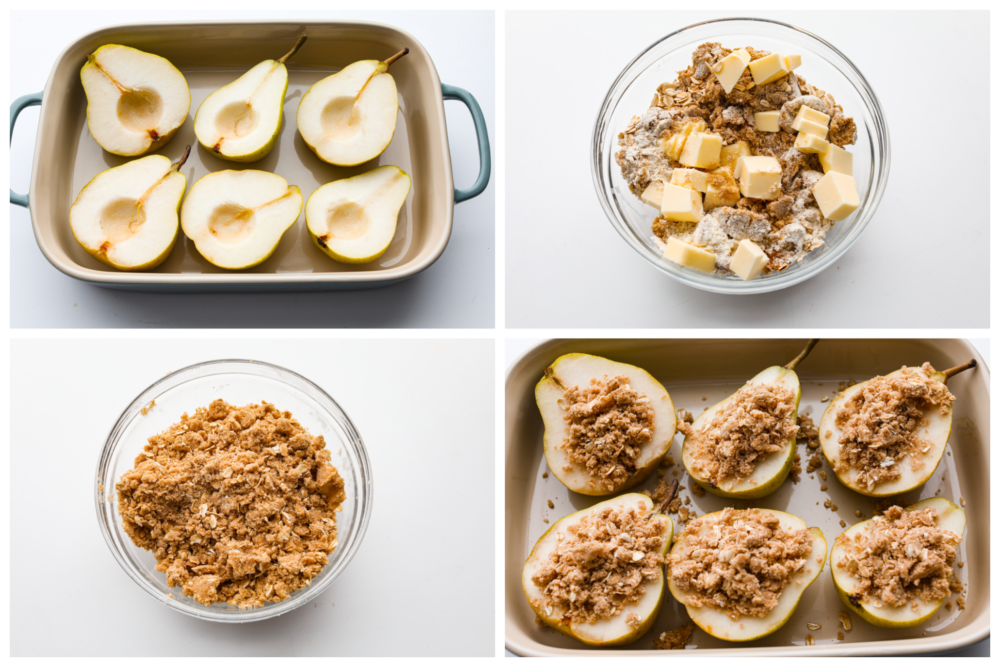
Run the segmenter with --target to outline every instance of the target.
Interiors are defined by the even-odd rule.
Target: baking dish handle
[[[442,90],[444,99],[459,100],[467,106],[472,116],[477,135],[480,164],[480,172],[478,178],[470,189],[455,189],[455,203],[461,202],[472,198],[482,193],[488,184],[491,172],[491,160],[489,142],[485,120],[481,108],[473,95],[464,89],[442,83]]]
[[[15,122],[20,112],[28,107],[41,105],[42,101],[43,93],[39,92],[40,93],[30,94],[20,97],[11,104],[10,119],[10,125],[11,139],[13,134]],[[28,208],[28,195],[15,193],[11,188],[10,193],[10,203]]]

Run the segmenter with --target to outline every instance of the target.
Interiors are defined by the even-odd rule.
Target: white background
[[[19,444],[11,450],[10,655],[143,656],[495,655],[494,621],[494,356],[492,340],[406,341],[217,341],[139,340],[20,340],[12,342],[12,441]],[[148,385],[182,366],[217,358],[252,358],[284,366],[316,382],[344,408],[363,438],[371,460],[375,491],[372,518],[362,544],[344,573],[315,601],[274,619],[241,625],[222,624],[190,618],[164,606],[135,585],[114,559],[100,532],[93,502],[94,475],[102,445],[122,410]]]
[[[599,204],[591,176],[590,138],[603,97],[617,76],[634,57],[663,36],[698,21],[734,15],[717,12],[509,12],[506,16],[506,140],[508,155],[506,195],[506,325],[510,328],[545,327],[775,327],[989,327],[989,148],[989,16],[984,13],[932,12],[841,12],[744,12],[737,14],[767,17],[802,27],[832,43],[854,62],[875,90],[887,118],[892,152],[889,182],[873,222],[834,268],[792,288],[761,295],[722,296],[684,286],[653,268],[616,233]],[[947,140],[952,123],[975,129],[981,140]],[[551,39],[554,35],[573,35],[573,39]],[[539,77],[539,63],[549,74]]]
[[[262,20],[283,18],[374,21],[391,24],[412,34],[430,52],[442,82],[464,88],[475,96],[484,112],[494,158],[493,178],[482,195],[455,206],[453,234],[444,253],[436,263],[412,279],[385,288],[347,292],[280,294],[154,294],[125,292],[88,285],[64,275],[49,264],[36,245],[28,210],[10,205],[11,289],[11,326],[19,328],[106,327],[261,327],[261,313],[266,313],[267,327],[433,327],[492,328],[495,310],[495,227],[494,223],[496,167],[494,12],[343,11],[331,5],[331,11],[257,12],[210,11],[18,12],[11,13],[10,53],[17,54],[17,67],[10,67],[10,99],[42,90],[58,55],[72,41],[97,28],[121,23],[188,20]],[[449,101],[445,103],[455,185],[461,189],[471,186],[479,170],[477,142],[470,114],[461,102]],[[19,193],[27,193],[39,112],[36,106],[20,114],[11,146],[11,187]]]

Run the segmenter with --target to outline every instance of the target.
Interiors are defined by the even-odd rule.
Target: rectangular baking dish
[[[974,348],[963,340],[822,340],[796,370],[802,382],[801,412],[811,414],[817,423],[825,405],[821,397],[835,397],[840,381],[865,379],[927,361],[940,370],[976,358],[978,367],[950,379],[947,386],[955,396],[953,429],[946,454],[932,478],[919,489],[902,496],[906,504],[937,495],[964,502],[968,523],[958,560],[966,562],[957,572],[968,589],[966,610],[942,610],[923,626],[900,631],[873,627],[851,612],[852,629],[838,642],[838,613],[846,611],[833,586],[828,564],[806,592],[790,620],[773,635],[740,645],[717,640],[696,628],[693,640],[699,647],[688,655],[696,657],[732,655],[818,656],[892,655],[952,651],[989,636],[990,551],[989,370]],[[545,368],[563,353],[584,352],[643,367],[667,388],[676,409],[685,408],[696,416],[740,387],[748,379],[768,366],[786,364],[803,348],[805,340],[634,340],[556,340],[542,343],[524,354],[508,368],[505,389],[505,640],[509,651],[523,656],[668,655],[652,649],[654,636],[689,622],[686,612],[667,592],[654,626],[634,644],[616,649],[592,649],[555,631],[537,626],[520,584],[522,566],[536,540],[555,520],[601,500],[569,492],[553,475],[541,478],[546,469],[542,448],[542,424],[533,391]],[[856,509],[871,517],[871,500],[843,488],[823,461],[830,480],[805,472],[812,451],[801,445],[802,471],[798,485],[788,480],[772,495],[753,501],[757,506],[792,512],[823,531],[829,546],[841,531],[840,518],[849,526],[861,520],[853,514]],[[727,506],[746,507],[747,502],[706,495],[699,498],[686,489],[678,497],[689,497],[697,517]],[[676,436],[668,453],[678,463],[666,473],[676,470],[682,487],[691,485],[680,461],[681,436]],[[635,490],[655,488],[656,475]],[[828,496],[839,511],[822,506]],[[806,634],[814,635],[815,645],[805,646]],[[821,630],[807,630],[807,623],[821,624]]]
[[[409,278],[431,265],[442,254],[451,234],[454,202],[475,196],[485,188],[490,172],[489,147],[484,118],[474,98],[465,90],[441,84],[431,56],[413,36],[391,26],[361,22],[197,22],[115,26],[92,32],[67,47],[55,62],[43,93],[21,97],[12,104],[11,125],[23,107],[42,104],[28,197],[11,192],[11,202],[29,207],[36,240],[46,258],[58,269],[71,277],[107,287],[155,291],[278,291],[350,289],[381,286]],[[336,263],[313,245],[302,216],[285,234],[273,255],[255,268],[230,272],[207,263],[182,232],[168,260],[149,272],[122,272],[105,265],[87,254],[72,237],[67,214],[80,189],[99,172],[134,159],[108,154],[91,138],[86,123],[86,98],[78,74],[89,53],[108,43],[121,43],[168,58],[185,76],[192,92],[189,116],[172,140],[157,152],[177,160],[189,143],[193,150],[183,169],[189,188],[207,173],[227,169],[257,169],[276,173],[300,188],[305,199],[320,185],[367,171],[381,164],[394,164],[412,176],[412,189],[399,215],[396,234],[384,256],[366,266]],[[356,167],[342,168],[322,162],[300,138],[295,120],[299,100],[312,84],[357,60],[386,58],[405,47],[411,51],[390,68],[398,89],[399,107],[395,136],[380,157]],[[288,63],[289,81],[280,136],[271,153],[256,163],[238,163],[220,159],[199,145],[193,131],[193,116],[206,96],[263,60],[280,56],[304,33],[309,39]],[[477,129],[481,165],[479,179],[471,189],[457,192],[454,187],[443,99],[459,99],[468,105]]]

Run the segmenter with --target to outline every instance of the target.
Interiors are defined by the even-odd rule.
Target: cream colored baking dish
[[[109,287],[155,291],[271,291],[348,289],[380,286],[408,278],[430,266],[443,252],[451,234],[454,202],[475,196],[485,188],[490,172],[489,146],[481,110],[469,92],[441,83],[430,55],[414,37],[389,25],[355,22],[200,22],[113,26],[86,35],[66,48],[54,64],[43,94],[23,96],[11,105],[11,126],[22,108],[42,103],[28,198],[11,192],[11,202],[29,206],[35,235],[44,256],[59,270],[75,278]],[[261,265],[244,271],[226,271],[207,263],[182,234],[167,261],[150,272],[121,272],[99,262],[79,247],[68,226],[68,210],[82,187],[99,172],[130,160],[104,152],[89,134],[85,119],[86,99],[78,74],[89,53],[108,43],[120,43],[163,56],[181,70],[190,85],[192,98],[189,117],[171,141],[157,152],[177,160],[189,143],[193,150],[183,170],[189,187],[207,173],[227,169],[256,169],[275,172],[301,189],[304,198],[325,183],[367,171],[381,164],[394,164],[411,175],[413,186],[400,215],[394,239],[385,254],[372,264],[352,266],[335,262],[313,245],[302,217],[284,236],[275,253]],[[399,95],[399,113],[393,141],[379,158],[353,168],[339,168],[321,161],[304,143],[294,123],[300,98],[313,83],[360,59],[385,59],[405,46],[411,52],[391,67]],[[204,98],[262,60],[285,53],[302,33],[309,39],[288,63],[289,83],[284,106],[284,119],[278,142],[263,160],[245,164],[221,160],[199,145],[193,133],[193,117]],[[447,98],[463,100],[471,110],[479,139],[481,170],[474,188],[458,192],[454,187],[443,101]]]
[[[908,654],[956,650],[989,636],[990,544],[989,434],[990,430],[989,371],[973,347],[962,340],[822,340],[797,370],[803,384],[800,410],[810,412],[817,422],[826,404],[821,398],[836,396],[839,380],[861,380],[899,368],[928,361],[942,370],[976,358],[979,367],[952,378],[947,385],[957,398],[948,452],[933,477],[919,490],[902,496],[908,502],[936,495],[964,501],[969,525],[958,558],[966,564],[958,571],[968,590],[966,610],[944,609],[925,625],[904,631],[872,627],[851,612],[852,629],[838,642],[838,614],[846,609],[835,592],[828,565],[806,592],[792,618],[775,635],[743,644],[721,642],[696,629],[697,650],[686,655],[698,657],[739,654],[788,656]],[[766,366],[787,364],[805,345],[805,340],[645,340],[550,340],[525,353],[508,369],[505,391],[505,639],[508,650],[526,656],[576,656],[604,654],[671,656],[652,649],[654,636],[687,622],[686,611],[667,593],[654,627],[636,643],[619,649],[593,649],[535,623],[520,584],[522,565],[537,538],[558,518],[597,503],[597,499],[570,493],[552,474],[543,480],[542,424],[534,399],[534,388],[546,366],[559,356],[570,352],[592,353],[645,368],[668,389],[676,408],[688,408],[695,416],[729,394]],[[755,502],[757,506],[793,512],[823,530],[829,544],[843,530],[838,523],[856,524],[855,509],[871,514],[869,499],[844,489],[831,474],[826,492],[819,491],[820,477],[809,478],[804,461],[800,483],[785,482],[777,492]],[[747,504],[706,494],[700,498],[684,490],[698,516],[728,506],[743,507]],[[679,462],[681,437],[676,436],[671,449],[682,486],[690,484]],[[839,511],[833,512],[822,505],[828,496]],[[806,634],[814,635],[815,645],[805,646]],[[655,476],[638,490],[655,487]],[[820,624],[820,630],[808,630],[806,623]]]

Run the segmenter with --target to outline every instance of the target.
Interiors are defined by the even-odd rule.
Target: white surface
[[[889,182],[875,218],[837,267],[787,290],[755,296],[722,296],[683,286],[651,266],[619,237],[599,205],[591,175],[590,137],[602,100],[615,78],[636,55],[666,34],[696,22],[733,14],[671,11],[654,12],[507,12],[506,17],[506,256],[506,326],[510,328],[551,327],[928,327],[928,303],[948,304],[938,327],[989,327],[989,151],[981,141],[950,145],[946,164],[962,166],[961,195],[951,188],[930,186],[928,167],[936,162],[933,137],[940,131],[940,122],[920,113],[939,114],[948,102],[919,89],[927,84],[960,90],[961,119],[975,127],[989,127],[989,17],[988,13],[912,12],[836,12],[738,12],[795,24],[829,41],[852,60],[872,85],[886,113],[892,153]],[[960,67],[952,57],[923,58],[914,72],[898,66],[892,55],[910,51],[916,36],[933,41],[935,54],[962,54]],[[559,74],[538,76],[538,63],[549,63]],[[551,35],[572,35],[579,48]],[[600,49],[581,46],[599,41]]]
[[[492,328],[495,311],[495,248],[494,197],[496,176],[494,106],[494,13],[490,11],[465,12],[337,11],[253,12],[210,11],[200,12],[14,12],[10,14],[10,52],[21,54],[10,74],[11,99],[42,90],[58,54],[73,40],[99,27],[126,23],[183,20],[257,20],[299,18],[376,21],[391,24],[413,34],[430,52],[442,82],[464,88],[474,94],[484,112],[494,157],[493,176],[484,194],[455,206],[453,233],[445,252],[433,266],[408,281],[382,289],[338,293],[177,295],[133,293],[110,290],[81,283],[52,268],[37,247],[27,209],[10,205],[11,273],[11,326],[16,328],[97,327],[260,327],[262,313],[267,313],[268,327],[433,327]],[[453,169],[457,188],[470,187],[480,168],[474,127],[469,112],[461,102],[445,102]],[[27,193],[37,125],[38,107],[21,112],[11,146],[11,186],[16,192]]]
[[[491,511],[494,499],[494,356],[492,340],[404,341],[338,341],[332,346],[318,340],[161,341],[149,340],[16,340],[11,343],[12,414],[11,441],[23,445],[11,449],[10,526],[10,655],[137,656],[494,655],[494,528]],[[371,459],[375,487],[373,515],[363,543],[344,574],[314,602],[275,619],[242,625],[226,625],[190,618],[161,605],[132,582],[113,558],[100,532],[93,503],[93,478],[102,445],[115,420],[139,392],[169,372],[199,361],[233,357],[254,358],[284,366],[315,381],[340,403],[360,431]],[[95,359],[128,361],[109,364],[95,373]]]

